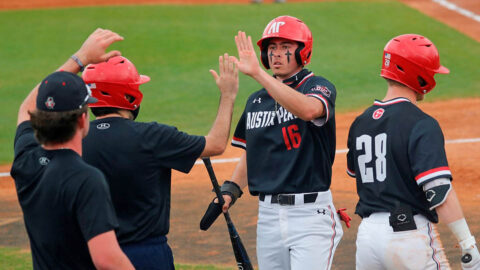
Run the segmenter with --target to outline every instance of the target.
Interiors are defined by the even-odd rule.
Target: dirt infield
[[[207,172],[202,165],[196,165],[188,175],[177,173],[173,173],[171,227],[169,241],[174,251],[176,262],[198,264],[235,265],[225,224],[221,219],[207,232],[200,231],[197,225],[212,196],[210,183]],[[454,184],[474,235],[480,238],[480,214],[476,210],[480,204],[480,172],[477,165],[480,160],[480,142],[456,141],[451,140],[474,138],[480,137],[480,125],[474,125],[480,118],[480,98],[455,100],[419,104],[421,108],[439,120],[447,141],[446,149],[454,179]],[[346,164],[345,153],[336,155],[333,174],[332,190],[337,208],[344,207],[349,208],[348,212],[353,219],[352,228],[348,230],[344,227],[345,233],[335,255],[332,269],[354,269],[355,239],[356,232],[360,219],[353,214],[356,201],[355,184],[345,173]],[[13,181],[9,178],[0,178],[0,246],[12,246],[28,248],[28,241],[16,195]],[[165,3],[188,4],[211,3],[248,3],[249,0],[111,0],[32,0],[14,1],[0,0],[0,9],[14,9],[37,8],[140,3],[147,4]],[[480,24],[434,3],[430,0],[401,0],[410,6],[418,9],[426,14],[437,18],[448,25],[455,28],[480,42]],[[252,259],[256,264],[255,247],[257,199],[246,194],[238,202],[231,211],[232,217]],[[350,113],[337,115],[337,150],[345,149],[348,128],[356,115],[361,112]],[[445,249],[454,269],[459,269],[459,249],[455,247],[453,237],[444,225],[439,226]],[[214,163],[214,168],[219,179],[229,179],[236,163]],[[480,14],[480,1],[458,0],[450,1]],[[241,150],[229,147],[225,154],[217,158],[235,158],[240,156]],[[0,172],[7,172],[10,166],[0,166]],[[273,0],[263,0],[268,3]]]
[[[169,241],[174,251],[176,261],[181,263],[204,264],[234,265],[233,255],[224,221],[216,222],[208,232],[199,231],[199,221],[212,196],[209,178],[203,165],[196,165],[188,175],[180,173],[173,173],[171,225],[171,231],[169,235]],[[480,98],[474,99],[462,99],[420,104],[421,108],[439,120],[447,141],[446,149],[454,179],[454,184],[474,235],[480,236],[480,214],[476,211],[480,203],[480,195],[478,162],[480,158],[480,141],[473,142],[451,141],[457,139],[480,138],[480,125],[471,125],[480,118]],[[345,234],[335,254],[333,269],[354,269],[355,239],[356,232],[360,219],[353,214],[357,198],[354,183],[345,173],[346,163],[345,153],[336,154],[333,173],[332,190],[336,207],[348,207],[348,212],[353,218],[352,228],[347,230],[344,226]],[[28,248],[28,241],[24,229],[12,179],[0,178],[0,246],[14,246]],[[234,207],[231,212],[234,221],[252,259],[256,263],[255,248],[257,199],[245,194]],[[445,249],[454,269],[459,269],[459,249],[455,247],[455,240],[446,227],[441,225],[439,227]],[[338,150],[345,149],[348,127],[359,112],[337,115],[337,123]],[[227,179],[231,176],[235,163],[213,163],[218,179]],[[225,154],[218,158],[232,158],[239,157],[242,150],[229,147]],[[4,165],[0,170],[5,172],[9,168]]]

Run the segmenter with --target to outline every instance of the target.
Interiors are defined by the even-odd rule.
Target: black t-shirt
[[[86,243],[92,238],[100,234],[113,230],[118,226],[107,185],[103,175],[99,170],[85,163],[77,153],[69,149],[53,150],[45,150],[35,140],[30,122],[22,122],[18,127],[14,141],[15,157],[11,170],[11,174],[15,181],[19,201],[24,215],[24,219],[31,246],[34,269],[95,269]]]
[[[336,144],[334,108],[336,93],[335,86],[323,77],[316,76],[310,71],[305,69],[283,82],[301,93],[321,101],[325,107],[325,116],[311,121],[305,121],[290,113],[274,100],[264,88],[252,94],[248,99],[243,113],[237,125],[232,142],[233,146],[246,149],[247,157],[247,168],[249,190],[252,195],[264,194],[295,193],[302,193],[328,190],[331,184],[332,166],[334,161]]]
[[[422,188],[424,184],[439,178],[451,179],[451,173],[449,169],[445,151],[443,134],[436,120],[423,112],[406,98],[398,98],[384,102],[378,100],[353,122],[348,135],[347,174],[356,178],[359,201],[355,212],[362,217],[366,217],[375,212],[391,212],[397,205],[408,205],[417,213],[424,215],[432,222],[438,222],[438,217],[435,211],[430,211],[428,202]]]
[[[146,123],[136,122],[120,117],[114,117],[91,121],[89,135],[83,141],[83,157],[86,162],[100,169],[105,174],[112,195],[112,199],[120,225],[117,235],[120,244],[136,242],[152,237],[166,235],[169,230],[171,181],[171,168],[186,173],[191,169],[205,147],[205,138],[201,136],[194,136],[178,131],[175,127],[154,123]]]

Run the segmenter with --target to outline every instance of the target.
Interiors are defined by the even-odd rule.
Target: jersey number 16
[[[358,164],[362,181],[362,183],[374,183],[374,175],[373,171],[375,171],[376,180],[382,182],[386,179],[386,151],[387,133],[382,133],[375,136],[374,141],[374,147],[372,147],[372,136],[364,134],[356,138],[356,150],[360,151],[364,150],[364,154],[358,156]],[[376,157],[375,162],[371,168],[366,165],[372,161],[372,154],[374,152]]]

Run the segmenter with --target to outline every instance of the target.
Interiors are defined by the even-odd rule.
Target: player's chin
[[[287,75],[285,71],[280,67],[272,67],[272,73],[276,76],[283,77]]]

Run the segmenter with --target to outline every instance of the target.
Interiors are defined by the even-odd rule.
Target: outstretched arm
[[[323,103],[317,99],[306,96],[272,77],[260,67],[250,36],[246,36],[245,32],[239,31],[235,39],[238,51],[239,59],[236,59],[236,64],[241,72],[253,78],[265,88],[273,98],[287,110],[303,120],[308,121],[321,117],[325,114],[325,109]]]
[[[451,190],[448,194],[446,200],[442,204],[435,208],[441,222],[447,225],[457,239],[462,249],[462,268],[465,269],[479,269],[475,267],[480,267],[480,256],[475,239],[472,235],[464,217],[462,209],[455,191],[451,186]],[[465,257],[467,257],[470,256],[470,261],[466,263],[463,261]],[[466,256],[465,255],[465,254],[470,254]]]
[[[248,183],[247,173],[246,154],[246,150],[242,155],[239,162],[238,163],[233,172],[231,182],[233,182],[239,186],[240,190],[242,190],[246,187]],[[225,212],[229,209],[232,200],[231,196],[227,195],[223,195],[223,196],[225,203],[222,210]]]
[[[215,121],[207,136],[205,136],[206,142],[205,148],[201,154],[201,157],[213,156],[222,154],[225,150],[229,137],[234,104],[238,90],[239,85],[238,78],[238,69],[234,63],[234,59],[227,54],[219,57],[219,75],[214,70],[210,70],[210,72],[214,78],[221,93],[219,107]]]
[[[109,30],[98,28],[87,38],[79,50],[74,54],[84,66],[93,63],[97,63],[108,60],[109,58],[122,54],[118,51],[114,51],[106,52],[106,50],[113,42],[124,40],[121,36],[116,33]],[[17,126],[24,121],[30,120],[29,111],[33,111],[36,107],[36,100],[39,84],[37,84],[21,104],[19,110],[17,122]],[[65,63],[57,69],[77,74],[81,69],[78,63],[71,58],[69,58]]]

